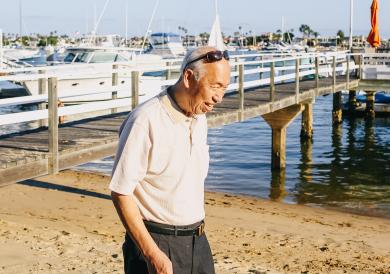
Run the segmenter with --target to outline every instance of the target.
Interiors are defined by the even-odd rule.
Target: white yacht
[[[120,66],[124,66],[127,68],[119,70],[118,77],[118,98],[131,97],[131,68],[136,68],[156,66],[160,66],[164,64],[161,56],[146,54],[138,54],[134,52],[123,50],[92,47],[84,48],[68,48],[65,54],[62,65],[52,66],[47,66],[47,75],[59,76],[58,85],[59,94],[64,93],[75,93],[79,92],[84,94],[89,91],[92,93],[105,88],[109,88],[112,84],[112,65],[116,63]],[[144,101],[154,96],[159,93],[162,87],[162,80],[166,78],[159,76],[147,76],[141,75],[140,80],[140,102]],[[65,103],[71,102],[75,103],[89,101],[107,100],[111,99],[111,93],[100,93],[98,94],[90,94],[71,97],[60,99]],[[28,95],[36,95],[39,93],[38,88],[38,80],[26,80],[20,83],[26,88]],[[45,70],[44,66],[41,70]]]
[[[150,44],[150,48],[145,52],[152,54],[156,54],[161,56],[164,58],[173,58],[184,57],[186,51],[182,43],[180,35],[174,33],[168,32],[160,32],[158,33],[152,33],[149,38]]]

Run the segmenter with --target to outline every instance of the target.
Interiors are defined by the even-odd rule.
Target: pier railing
[[[145,95],[145,91],[141,87],[143,82],[155,80],[158,84],[159,90],[166,86],[171,85],[177,81],[179,75],[180,59],[171,59],[158,64],[152,63],[145,63],[140,66],[125,63],[83,65],[72,65],[44,67],[5,69],[0,72],[0,81],[9,81],[16,82],[35,81],[39,94],[10,98],[0,99],[0,108],[33,104],[50,104],[50,100],[56,99],[57,102],[69,101],[72,97],[89,96],[100,94],[112,94],[111,98],[107,100],[86,102],[74,105],[51,104],[52,108],[42,108],[34,110],[0,114],[0,126],[11,124],[35,121],[49,118],[50,113],[57,113],[57,116],[66,116],[105,110],[111,110],[123,107],[133,108],[140,102],[140,98]],[[227,90],[227,94],[237,92],[243,95],[245,90],[262,86],[270,86],[270,101],[274,100],[275,85],[287,82],[296,82],[297,97],[299,93],[299,82],[309,77],[317,80],[322,77],[328,77],[340,75],[346,75],[347,79],[351,73],[362,69],[362,64],[355,64],[351,58],[351,53],[331,53],[290,55],[252,54],[233,56],[231,61],[232,69],[232,81]],[[73,88],[69,90],[59,90],[59,82],[79,78],[96,77],[95,69],[101,75],[112,78],[111,84],[99,87],[93,90]],[[125,88],[117,86],[120,75],[129,79],[131,83],[126,96],[119,97],[117,92]],[[72,69],[79,69],[83,66],[94,69],[86,73],[81,72],[77,74],[71,72]],[[154,80],[151,76],[143,76],[147,73],[155,73],[165,71],[165,76],[156,76]],[[43,87],[47,86],[47,92]],[[176,77],[171,77],[176,73]]]

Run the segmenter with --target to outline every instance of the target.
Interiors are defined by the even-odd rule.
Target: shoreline
[[[339,212],[344,213],[370,217],[381,218],[390,220],[390,212],[388,215],[384,214],[379,211],[371,210],[365,207],[359,208],[352,208],[336,206],[325,205],[319,204],[299,204],[295,202],[289,203],[282,200],[280,201],[274,201],[281,204],[294,205],[299,205],[306,206],[312,208],[321,208],[326,210]],[[237,193],[208,189],[205,185],[205,193],[217,193],[250,198],[273,202],[271,199],[262,197],[257,195],[252,195],[244,193]],[[109,175],[103,172],[93,170],[81,169],[72,169],[68,171],[75,172],[79,172],[89,174],[93,174],[101,176],[110,177]]]
[[[206,191],[205,196],[206,220],[206,232],[212,248],[217,273],[386,273],[390,260],[390,219],[364,216],[321,208],[315,208],[303,205],[279,203],[256,197]],[[91,172],[68,170],[54,176],[47,176],[0,188],[0,246],[5,247],[0,249],[0,272],[11,273],[122,273],[122,257],[121,248],[124,232],[110,199],[108,188],[108,176]]]

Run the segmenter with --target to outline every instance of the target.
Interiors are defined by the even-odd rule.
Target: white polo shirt
[[[209,148],[207,144],[207,123],[205,115],[199,115],[194,118],[190,118],[184,115],[165,90],[159,95],[153,98],[134,109],[125,120],[121,128],[118,149],[114,164],[111,181],[109,187],[112,191],[126,195],[134,194],[135,200],[144,219],[160,223],[175,225],[186,225],[195,223],[204,219],[205,215],[204,208],[204,181],[208,173],[209,159]]]

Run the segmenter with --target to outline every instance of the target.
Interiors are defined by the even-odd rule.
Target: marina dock
[[[213,112],[207,115],[209,127],[213,128],[262,116],[272,129],[272,169],[283,169],[285,165],[285,151],[286,129],[293,119],[302,113],[302,137],[311,138],[313,131],[312,122],[313,118],[312,105],[318,96],[333,94],[333,117],[335,123],[341,122],[341,91],[370,90],[390,90],[390,80],[383,80],[364,79],[364,58],[356,65],[350,63],[352,55],[344,54],[328,54],[328,62],[320,63],[321,54],[310,56],[312,63],[301,65],[300,61],[307,56],[272,57],[266,60],[245,61],[236,59],[232,65],[233,69],[232,76],[237,79],[229,87],[228,92],[221,104],[217,105]],[[139,90],[139,71],[132,70],[132,98],[120,99],[115,98],[115,84],[105,92],[113,92],[113,99],[105,103],[104,107],[95,103],[89,103],[92,107],[76,111],[71,106],[59,107],[58,103],[57,77],[47,77],[43,74],[34,75],[40,79],[48,79],[48,95],[31,96],[30,101],[22,97],[0,100],[0,105],[12,105],[18,102],[29,103],[33,102],[37,103],[48,102],[48,110],[42,109],[34,111],[37,115],[35,119],[27,118],[26,114],[8,114],[0,115],[0,124],[9,124],[12,120],[21,122],[26,121],[48,119],[48,126],[0,136],[0,185],[10,184],[24,180],[50,174],[85,163],[114,155],[118,141],[118,130],[128,112],[115,113],[117,108],[126,106],[133,107],[137,105]],[[110,110],[114,113],[106,115],[58,124],[59,116],[103,109]],[[244,81],[247,74],[259,74],[259,80]],[[113,80],[118,72],[115,66],[112,71]],[[167,79],[165,84],[172,84],[176,79]],[[16,76],[1,76],[5,80]],[[369,109],[373,104],[367,104]]]

